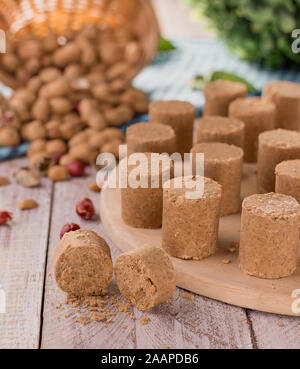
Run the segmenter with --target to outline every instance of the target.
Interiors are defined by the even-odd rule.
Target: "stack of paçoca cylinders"
[[[150,104],[150,123],[143,122],[135,124],[127,129],[126,136],[128,155],[120,164],[124,176],[127,182],[127,186],[122,186],[121,190],[122,212],[122,218],[127,225],[139,228],[145,228],[156,229],[161,227],[163,222],[163,192],[164,182],[174,177],[174,163],[170,157],[175,153],[182,154],[189,153],[193,143],[193,131],[195,116],[195,107],[188,102],[171,100],[173,101],[155,101]],[[139,159],[139,168],[141,172],[139,175],[139,182],[133,186],[129,185],[136,176],[134,164]]]
[[[149,108],[150,116],[150,123],[139,123],[129,128],[126,134],[128,149],[128,158],[120,163],[123,172],[126,168],[127,188],[121,188],[122,216],[124,222],[128,225],[137,228],[163,228],[163,247],[168,254],[179,258],[200,260],[213,254],[217,250],[218,229],[221,201],[221,186],[213,180],[199,176],[186,176],[181,162],[178,169],[178,162],[173,160],[172,155],[176,154],[184,158],[184,154],[189,154],[193,144],[193,135],[195,116],[195,107],[188,102],[171,100],[173,101],[156,101],[151,103]],[[135,167],[129,164],[140,157],[139,166],[140,172],[138,185],[130,186],[131,177],[136,178]],[[238,130],[243,130],[243,124],[238,121]],[[159,179],[154,189],[151,185]],[[238,132],[243,140],[242,132]],[[194,218],[189,219],[192,213]]]
[[[218,163],[212,158],[211,169],[209,163],[209,149],[194,147],[193,137],[196,108],[188,102],[171,100],[172,101],[153,101],[149,107],[150,123],[142,122],[128,128],[126,135],[128,154],[125,164],[121,162],[123,173],[125,167],[128,186],[121,188],[122,219],[129,226],[137,228],[147,228],[156,229],[162,227],[162,246],[169,255],[188,260],[201,260],[214,254],[218,246],[218,231],[220,216],[238,212],[240,208],[240,189],[242,169],[244,138],[244,124],[240,119],[216,116],[203,118],[203,130],[198,122],[197,140],[211,146],[211,152],[219,152],[220,158]],[[188,154],[193,162],[190,172],[185,171],[184,154]],[[129,185],[130,177],[137,178],[135,172],[137,168],[144,174],[139,174],[139,183],[133,187]],[[144,186],[147,182],[149,186],[159,178],[159,185],[154,188]],[[139,159],[139,165],[130,165],[137,160],[139,155],[144,155],[147,160]],[[181,164],[174,158],[174,154],[181,155]],[[223,166],[219,176],[216,175],[218,165]],[[222,158],[222,150],[226,151],[227,155],[225,159]],[[208,157],[201,163],[203,153]],[[227,194],[222,187],[229,187]],[[162,161],[158,166],[155,160]],[[238,92],[237,97],[241,96]]]
[[[201,260],[214,255],[218,249],[219,222],[221,217],[241,213],[241,228],[239,264],[242,271],[253,276],[261,278],[281,278],[293,274],[297,266],[300,211],[299,201],[300,165],[300,136],[297,123],[300,119],[300,86],[296,83],[281,81],[272,82],[266,85],[262,97],[247,97],[247,88],[239,83],[219,81],[207,85],[204,91],[205,98],[204,117],[198,119],[194,125],[195,109],[190,103],[179,101],[154,101],[149,106],[150,122],[138,124],[127,131],[128,152],[137,154],[147,152],[147,157],[168,158],[174,167],[169,179],[159,185],[157,200],[153,200],[152,189],[139,189],[121,189],[122,197],[122,214],[124,222],[133,227],[154,228],[162,227],[162,247],[169,255],[186,260]],[[241,193],[244,161],[248,167],[257,165],[257,193],[244,198],[241,202]],[[174,153],[182,154],[190,153],[190,174],[184,171],[184,163],[179,171]],[[150,223],[145,227],[145,216]],[[156,224],[151,217],[158,219]]]

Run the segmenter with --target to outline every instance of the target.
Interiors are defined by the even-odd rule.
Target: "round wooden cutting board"
[[[294,316],[300,314],[300,262],[294,275],[283,279],[269,280],[260,279],[246,275],[238,268],[238,249],[233,253],[228,249],[239,242],[240,214],[221,218],[219,233],[219,249],[216,254],[201,261],[186,261],[171,257],[172,261],[176,270],[178,286],[201,295],[235,305],[256,310]],[[140,247],[144,244],[151,244],[161,247],[161,229],[156,230],[136,229],[126,225],[121,219],[121,201],[119,189],[102,189],[100,207],[101,219],[106,229],[108,235],[116,245],[124,252]],[[256,183],[256,165],[244,165],[242,188],[242,198],[255,193]],[[231,260],[229,264],[222,263],[227,259]]]

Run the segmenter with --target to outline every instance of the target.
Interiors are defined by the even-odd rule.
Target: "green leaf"
[[[217,80],[226,80],[234,82],[239,82],[245,84],[247,88],[248,92],[255,93],[259,91],[250,83],[243,78],[228,72],[220,71],[216,71],[206,76],[198,75],[197,75],[192,79],[191,83],[191,87],[196,90],[203,90],[203,89],[207,83],[216,81]]]
[[[258,92],[258,91],[253,85],[243,78],[238,76],[231,73],[226,72],[222,71],[216,71],[212,73],[210,81],[213,82],[217,80],[226,80],[234,82],[239,82],[245,84],[247,88],[248,92],[252,92],[253,93]]]
[[[160,37],[158,47],[158,51],[160,52],[164,52],[172,50],[175,50],[176,48],[172,43],[172,42],[162,37]]]
[[[300,58],[295,56],[292,52],[287,52],[291,45],[290,34],[300,23],[300,0],[213,0],[182,0],[194,8],[196,15],[202,14],[210,20],[210,25],[216,29],[219,38],[227,44],[231,50],[238,56],[246,60],[258,62],[265,66],[275,68],[295,68],[300,69]],[[279,38],[286,38],[286,47],[277,47]]]

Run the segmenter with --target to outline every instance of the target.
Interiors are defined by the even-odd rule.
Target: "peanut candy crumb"
[[[194,300],[195,297],[193,297],[195,296],[191,294],[186,292],[182,292],[181,297],[181,298],[189,300],[192,300],[190,301]]]
[[[151,321],[149,317],[145,316],[142,316],[140,319],[140,324],[142,325],[146,325]]]
[[[228,250],[229,252],[234,253],[238,248],[239,250],[239,243],[234,241],[233,240],[230,244],[230,246]]]
[[[81,316],[77,318],[76,317],[75,322],[79,323],[83,325],[86,325],[90,323],[90,318],[86,316]]]
[[[73,312],[69,312],[65,314],[64,317],[67,318],[68,318],[73,315]]]
[[[230,264],[231,262],[231,260],[229,259],[223,259],[222,262],[224,264]]]
[[[90,191],[97,192],[101,192],[101,188],[98,186],[97,182],[93,182],[89,184],[88,187]]]

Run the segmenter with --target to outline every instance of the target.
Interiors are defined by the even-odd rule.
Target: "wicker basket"
[[[31,32],[41,37],[45,35],[49,29],[61,34],[66,30],[80,30],[83,25],[89,23],[99,23],[105,26],[123,28],[127,29],[133,32],[140,41],[143,48],[143,56],[139,64],[134,67],[129,75],[130,80],[145,66],[150,62],[156,53],[159,35],[159,29],[156,17],[150,2],[150,0],[8,0],[0,0],[0,28],[7,32],[8,37],[17,37],[26,33]],[[0,71],[0,80],[8,86],[14,88],[18,87],[17,81]]]

